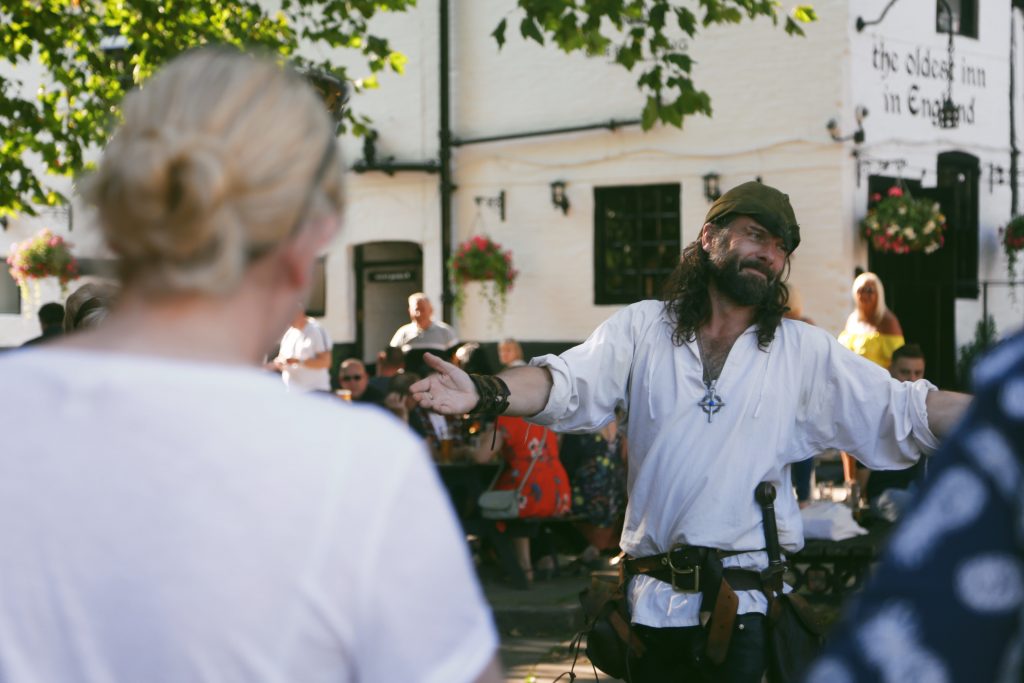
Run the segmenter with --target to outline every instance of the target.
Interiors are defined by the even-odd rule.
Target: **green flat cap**
[[[715,219],[728,214],[738,214],[752,217],[774,234],[783,239],[786,250],[792,253],[800,243],[799,226],[787,195],[776,189],[757,181],[749,181],[731,189],[716,200],[711,206],[704,221],[712,223]]]

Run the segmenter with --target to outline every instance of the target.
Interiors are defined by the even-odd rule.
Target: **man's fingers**
[[[423,358],[425,363],[432,369],[438,372],[447,374],[454,366],[433,353],[426,353]]]

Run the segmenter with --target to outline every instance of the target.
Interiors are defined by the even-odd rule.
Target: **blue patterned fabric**
[[[861,596],[855,599],[842,626],[831,634],[826,652],[812,667],[804,683],[897,682],[1022,681],[1024,580],[1024,369],[1024,336],[1018,335],[997,348],[980,363],[975,374],[976,397],[966,417],[930,463],[930,477],[890,541],[882,565]]]

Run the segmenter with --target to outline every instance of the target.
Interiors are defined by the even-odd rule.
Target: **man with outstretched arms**
[[[748,182],[729,191],[711,206],[697,240],[687,247],[667,285],[664,301],[642,301],[622,309],[597,328],[584,343],[561,354],[532,359],[530,366],[503,370],[498,376],[470,376],[436,357],[427,356],[435,374],[411,387],[420,405],[444,414],[481,413],[518,415],[565,432],[593,432],[612,420],[618,404],[627,409],[630,452],[627,513],[621,540],[633,628],[646,645],[644,656],[631,660],[632,681],[708,680],[758,683],[765,669],[764,616],[767,605],[758,572],[768,566],[761,512],[753,493],[761,481],[788,492],[791,465],[833,446],[857,454],[873,470],[912,467],[922,451],[930,453],[967,405],[968,396],[939,391],[925,380],[901,384],[886,371],[841,347],[825,330],[783,318],[788,296],[785,281],[790,256],[800,241],[799,227],[787,195],[762,183]],[[804,543],[796,497],[781,494],[775,504],[782,548],[795,553]]]

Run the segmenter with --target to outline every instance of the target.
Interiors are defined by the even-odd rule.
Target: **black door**
[[[906,342],[920,344],[926,358],[926,377],[941,388],[953,388],[956,382],[954,301],[956,285],[955,251],[949,246],[949,234],[953,228],[948,226],[946,246],[929,255],[918,253],[896,255],[869,251],[869,269],[882,280],[886,293],[886,303],[900,321]],[[952,203],[952,192],[944,188],[921,188],[919,183],[905,183],[913,196],[934,199],[943,207],[943,214]],[[896,179],[877,177],[869,179],[869,197],[879,193],[883,196]]]

